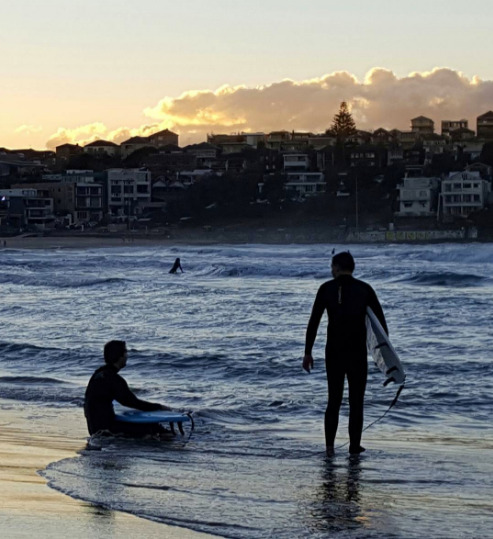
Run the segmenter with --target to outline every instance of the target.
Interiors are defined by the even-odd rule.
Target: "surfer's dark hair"
[[[355,268],[355,264],[354,259],[350,252],[342,252],[335,255],[332,259],[332,265],[338,267],[342,271],[346,271],[353,272]]]
[[[106,364],[111,365],[115,363],[123,356],[126,351],[126,342],[118,340],[112,340],[107,343],[104,347],[104,360]]]

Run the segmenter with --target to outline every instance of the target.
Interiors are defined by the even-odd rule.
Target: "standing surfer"
[[[350,454],[358,454],[366,450],[360,445],[362,433],[364,397],[367,379],[366,308],[370,307],[378,318],[384,329],[388,333],[384,314],[375,292],[370,285],[352,276],[355,266],[354,259],[348,251],[333,255],[331,268],[334,279],[326,282],[320,286],[312,310],[306,333],[305,351],[302,366],[308,373],[314,365],[312,350],[323,313],[327,311],[328,316],[327,339],[325,351],[325,357],[328,386],[328,403],[325,414],[325,432],[327,455],[334,455],[334,443],[338,425],[340,407],[342,402],[345,378],[347,377],[349,392],[349,422]]]

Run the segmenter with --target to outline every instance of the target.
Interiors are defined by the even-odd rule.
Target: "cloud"
[[[428,72],[414,72],[400,78],[389,69],[374,67],[361,82],[349,72],[342,71],[303,81],[285,80],[257,87],[235,86],[223,86],[216,90],[195,90],[186,92],[178,97],[165,97],[156,104],[145,109],[144,114],[151,120],[151,124],[135,128],[121,128],[97,133],[117,142],[136,135],[144,135],[167,128],[179,133],[181,145],[204,140],[207,133],[229,133],[243,131],[299,130],[320,133],[329,127],[341,101],[347,101],[358,128],[368,130],[379,128],[410,130],[410,119],[422,115],[432,118],[439,133],[441,120],[469,119],[471,129],[475,129],[475,120],[477,116],[493,108],[493,81],[484,81],[474,76],[471,80],[460,72],[447,68],[436,68]],[[61,129],[49,139],[50,144],[68,137],[79,142],[94,140],[91,128],[103,124],[92,124],[73,130]]]
[[[81,126],[71,129],[60,127],[48,140],[46,144],[48,149],[53,149],[60,145],[67,143],[84,145],[104,137],[107,132],[106,126],[100,122],[96,122],[94,123]]]
[[[43,128],[41,126],[29,125],[24,124],[20,126],[15,129],[15,133],[30,134],[38,133],[42,131]]]
[[[74,128],[59,128],[56,133],[50,136],[46,144],[47,148],[54,149],[58,146],[67,143],[74,144],[85,145],[96,140],[108,140],[119,144],[130,137],[137,136],[147,136],[159,130],[161,125],[155,123],[135,128],[121,127],[113,130],[109,130],[106,125],[100,122],[85,125]]]

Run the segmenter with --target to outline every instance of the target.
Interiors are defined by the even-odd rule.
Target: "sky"
[[[474,130],[476,116],[493,109],[493,0],[371,0],[311,0],[307,2],[288,0],[142,0],[126,3],[120,0],[0,0],[0,147],[50,149],[66,142],[85,144],[99,138],[119,143],[133,135],[145,135],[167,128],[179,134],[180,146],[205,140],[207,133],[264,132],[281,129],[320,132],[328,128],[343,99],[348,102],[358,128],[370,130],[380,127],[410,130],[410,119],[423,114],[433,119],[439,133],[441,120],[466,118]]]

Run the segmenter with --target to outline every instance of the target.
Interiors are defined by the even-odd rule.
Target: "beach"
[[[358,277],[373,285],[382,301],[392,339],[407,373],[406,386],[394,408],[384,417],[398,387],[384,386],[381,373],[371,364],[366,397],[364,446],[368,449],[356,462],[347,456],[347,403],[343,403],[335,458],[324,459],[323,415],[327,400],[322,328],[314,348],[315,368],[309,376],[300,367],[307,320],[317,289],[329,277],[331,252],[347,249],[343,244],[200,244],[198,236],[189,245],[184,238],[146,239],[75,237],[19,238],[0,252],[0,462],[0,536],[5,537],[171,537],[194,538],[202,534],[239,539],[280,538],[396,539],[488,537],[491,530],[491,405],[492,385],[490,308],[493,292],[491,244],[385,245],[353,245]],[[82,409],[85,387],[90,376],[102,363],[102,348],[109,339],[125,339],[130,357],[123,375],[139,398],[194,412],[195,431],[165,444],[145,440],[104,440],[100,451],[86,449],[87,432]],[[172,275],[167,272],[178,255],[185,272]]]
[[[72,426],[65,435],[60,430],[60,413],[44,413],[42,418],[38,417],[36,410],[29,407],[19,407],[9,401],[0,400],[0,534],[5,539],[28,538],[35,536],[41,538],[60,538],[83,539],[99,537],[112,537],[117,538],[141,536],[146,538],[199,539],[214,536],[153,522],[117,511],[113,511],[72,498],[48,487],[47,482],[38,472],[52,462],[74,457],[85,445],[85,425],[75,416],[62,415],[62,422],[66,427],[69,422]]]
[[[226,225],[217,227],[174,227],[167,229],[155,229],[148,232],[142,230],[124,231],[117,233],[81,231],[37,233],[30,233],[7,237],[0,237],[0,248],[23,249],[45,249],[125,247],[136,246],[136,247],[186,245],[245,244],[257,243],[262,244],[299,244],[322,243],[341,241],[345,233],[338,227],[332,227],[311,225],[301,226],[288,226],[280,221],[277,225],[267,225],[263,223]]]
[[[140,535],[145,538],[196,539],[215,536],[154,522],[80,501],[49,488],[46,481],[38,472],[53,462],[73,457],[85,446],[86,436],[85,424],[75,420],[70,428],[72,435],[50,432],[50,422],[43,418],[41,428],[29,418],[33,410],[19,410],[8,401],[0,401],[0,532],[3,537],[10,539],[36,536],[42,538],[57,538],[86,539],[90,537],[131,537]],[[86,236],[80,235],[50,236],[26,235],[0,239],[0,249],[19,249],[45,249],[49,250],[66,249],[88,249],[114,247],[153,246],[171,241],[164,237],[159,239],[146,237],[122,236]],[[52,421],[57,422],[57,417],[53,417]]]

